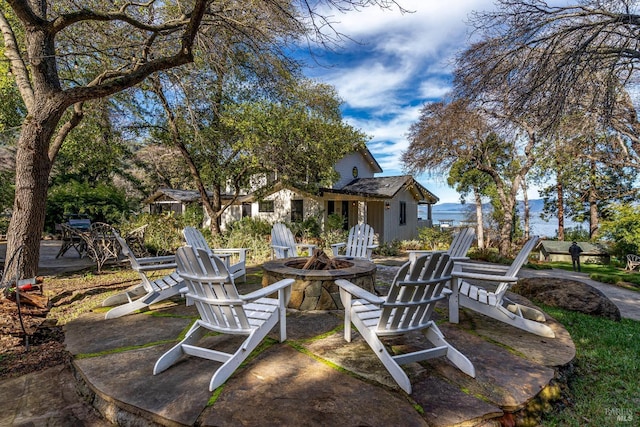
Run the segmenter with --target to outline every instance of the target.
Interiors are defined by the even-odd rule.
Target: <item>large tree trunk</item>
[[[483,215],[482,200],[480,192],[474,189],[474,194],[476,210],[476,219],[477,224],[476,228],[478,248],[483,249],[485,248],[484,235],[484,220]]]
[[[19,247],[23,246],[23,254],[19,268],[23,277],[32,277],[36,275],[39,262],[40,237],[44,226],[49,174],[51,170],[52,163],[48,154],[49,142],[64,109],[58,106],[58,110],[44,104],[37,114],[30,117],[24,122],[17,146],[16,161],[15,196],[12,215],[8,230],[7,260]],[[16,265],[5,265],[6,269],[14,269]]]
[[[522,184],[523,193],[524,211],[523,215],[524,225],[524,237],[527,241],[529,239],[530,231],[530,207],[528,198],[526,181],[524,179]]]
[[[591,161],[590,167],[591,171],[590,178],[588,200],[589,206],[590,228],[589,233],[590,239],[594,239],[597,237],[599,225],[599,211],[597,203],[599,198],[596,178],[597,174],[597,165],[595,161]]]
[[[564,202],[563,185],[560,178],[556,186],[557,196],[557,211],[558,227],[557,236],[559,241],[564,241]]]

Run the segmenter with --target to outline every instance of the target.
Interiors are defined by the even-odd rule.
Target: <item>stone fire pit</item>
[[[330,270],[305,270],[301,268],[309,258],[302,257],[274,260],[265,262],[262,267],[264,271],[262,285],[266,286],[286,278],[295,279],[292,289],[292,297],[287,307],[300,310],[332,310],[343,309],[339,294],[339,288],[335,283],[335,279],[345,279],[370,292],[374,292],[376,265],[370,261],[359,259],[342,259],[336,260],[339,268]]]

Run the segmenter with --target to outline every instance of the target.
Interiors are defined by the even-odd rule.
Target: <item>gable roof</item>
[[[369,165],[370,166],[373,173],[381,173],[384,171],[383,170],[372,154],[366,146],[364,148],[360,149],[358,149],[358,151]]]
[[[355,195],[367,197],[386,198],[393,198],[397,193],[403,189],[409,191],[418,203],[422,203],[433,204],[438,202],[439,198],[432,193],[419,183],[410,175],[402,176],[380,177],[366,178],[359,178],[352,181],[341,189],[322,189],[323,192],[328,193]]]
[[[199,191],[193,190],[184,190],[165,188],[160,188],[146,199],[144,201],[145,204],[150,204],[156,202],[176,202],[185,203],[200,202],[201,200]],[[239,202],[251,201],[249,196],[239,196],[236,200]],[[222,200],[228,200],[232,199],[232,195],[226,194],[221,194]],[[213,197],[213,192],[207,191],[209,197]]]
[[[569,254],[569,248],[573,242],[567,241],[561,241],[541,240],[540,245],[544,251],[548,253],[559,254]],[[600,245],[595,245],[589,242],[577,242],[579,247],[583,250],[582,255],[594,255],[598,254],[603,255],[608,253],[607,249]]]
[[[185,203],[195,202],[200,200],[200,195],[198,191],[192,190],[182,190],[166,188],[160,188],[146,199],[144,203],[152,203],[156,201],[166,201],[170,200]]]

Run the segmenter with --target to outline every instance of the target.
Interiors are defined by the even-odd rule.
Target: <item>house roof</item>
[[[544,251],[548,253],[559,254],[569,254],[569,248],[573,242],[541,240],[540,245]],[[605,255],[609,252],[604,247],[587,242],[577,242],[578,246],[583,250],[582,255]]]
[[[182,190],[166,188],[160,188],[143,202],[147,204],[162,201],[174,201],[184,203],[198,202],[201,200],[199,191],[193,190]],[[222,194],[221,196],[223,200],[230,200],[233,196],[226,194]],[[241,196],[237,199],[240,203],[248,200],[248,196]],[[212,198],[213,194],[212,191],[207,191],[208,196]]]
[[[359,178],[352,181],[341,189],[321,189],[326,193],[333,193],[355,195],[368,197],[387,198],[393,198],[398,192],[404,188],[411,192],[414,198],[420,203],[434,204],[440,199],[419,183],[410,175],[402,176],[380,177],[366,178]]]
[[[372,154],[367,147],[362,148],[357,151],[363,156],[363,157],[367,163],[369,163],[373,173],[381,173],[384,171],[383,170],[379,164],[375,159]]]
[[[168,199],[184,203],[194,202],[200,200],[200,195],[198,191],[192,190],[182,190],[166,188],[160,188],[145,200],[146,203],[152,203],[156,201],[163,200],[168,200]]]

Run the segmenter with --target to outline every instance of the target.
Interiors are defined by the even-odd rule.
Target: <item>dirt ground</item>
[[[63,325],[81,313],[99,305],[107,294],[124,289],[137,283],[137,276],[132,271],[112,270],[98,276],[88,271],[56,277],[45,277],[39,291],[27,291],[25,296],[34,295],[46,301],[46,308],[37,308],[23,302],[18,311],[18,305],[12,293],[7,297],[3,291],[0,295],[0,380],[19,376],[64,363],[70,359],[64,347],[64,338]]]

